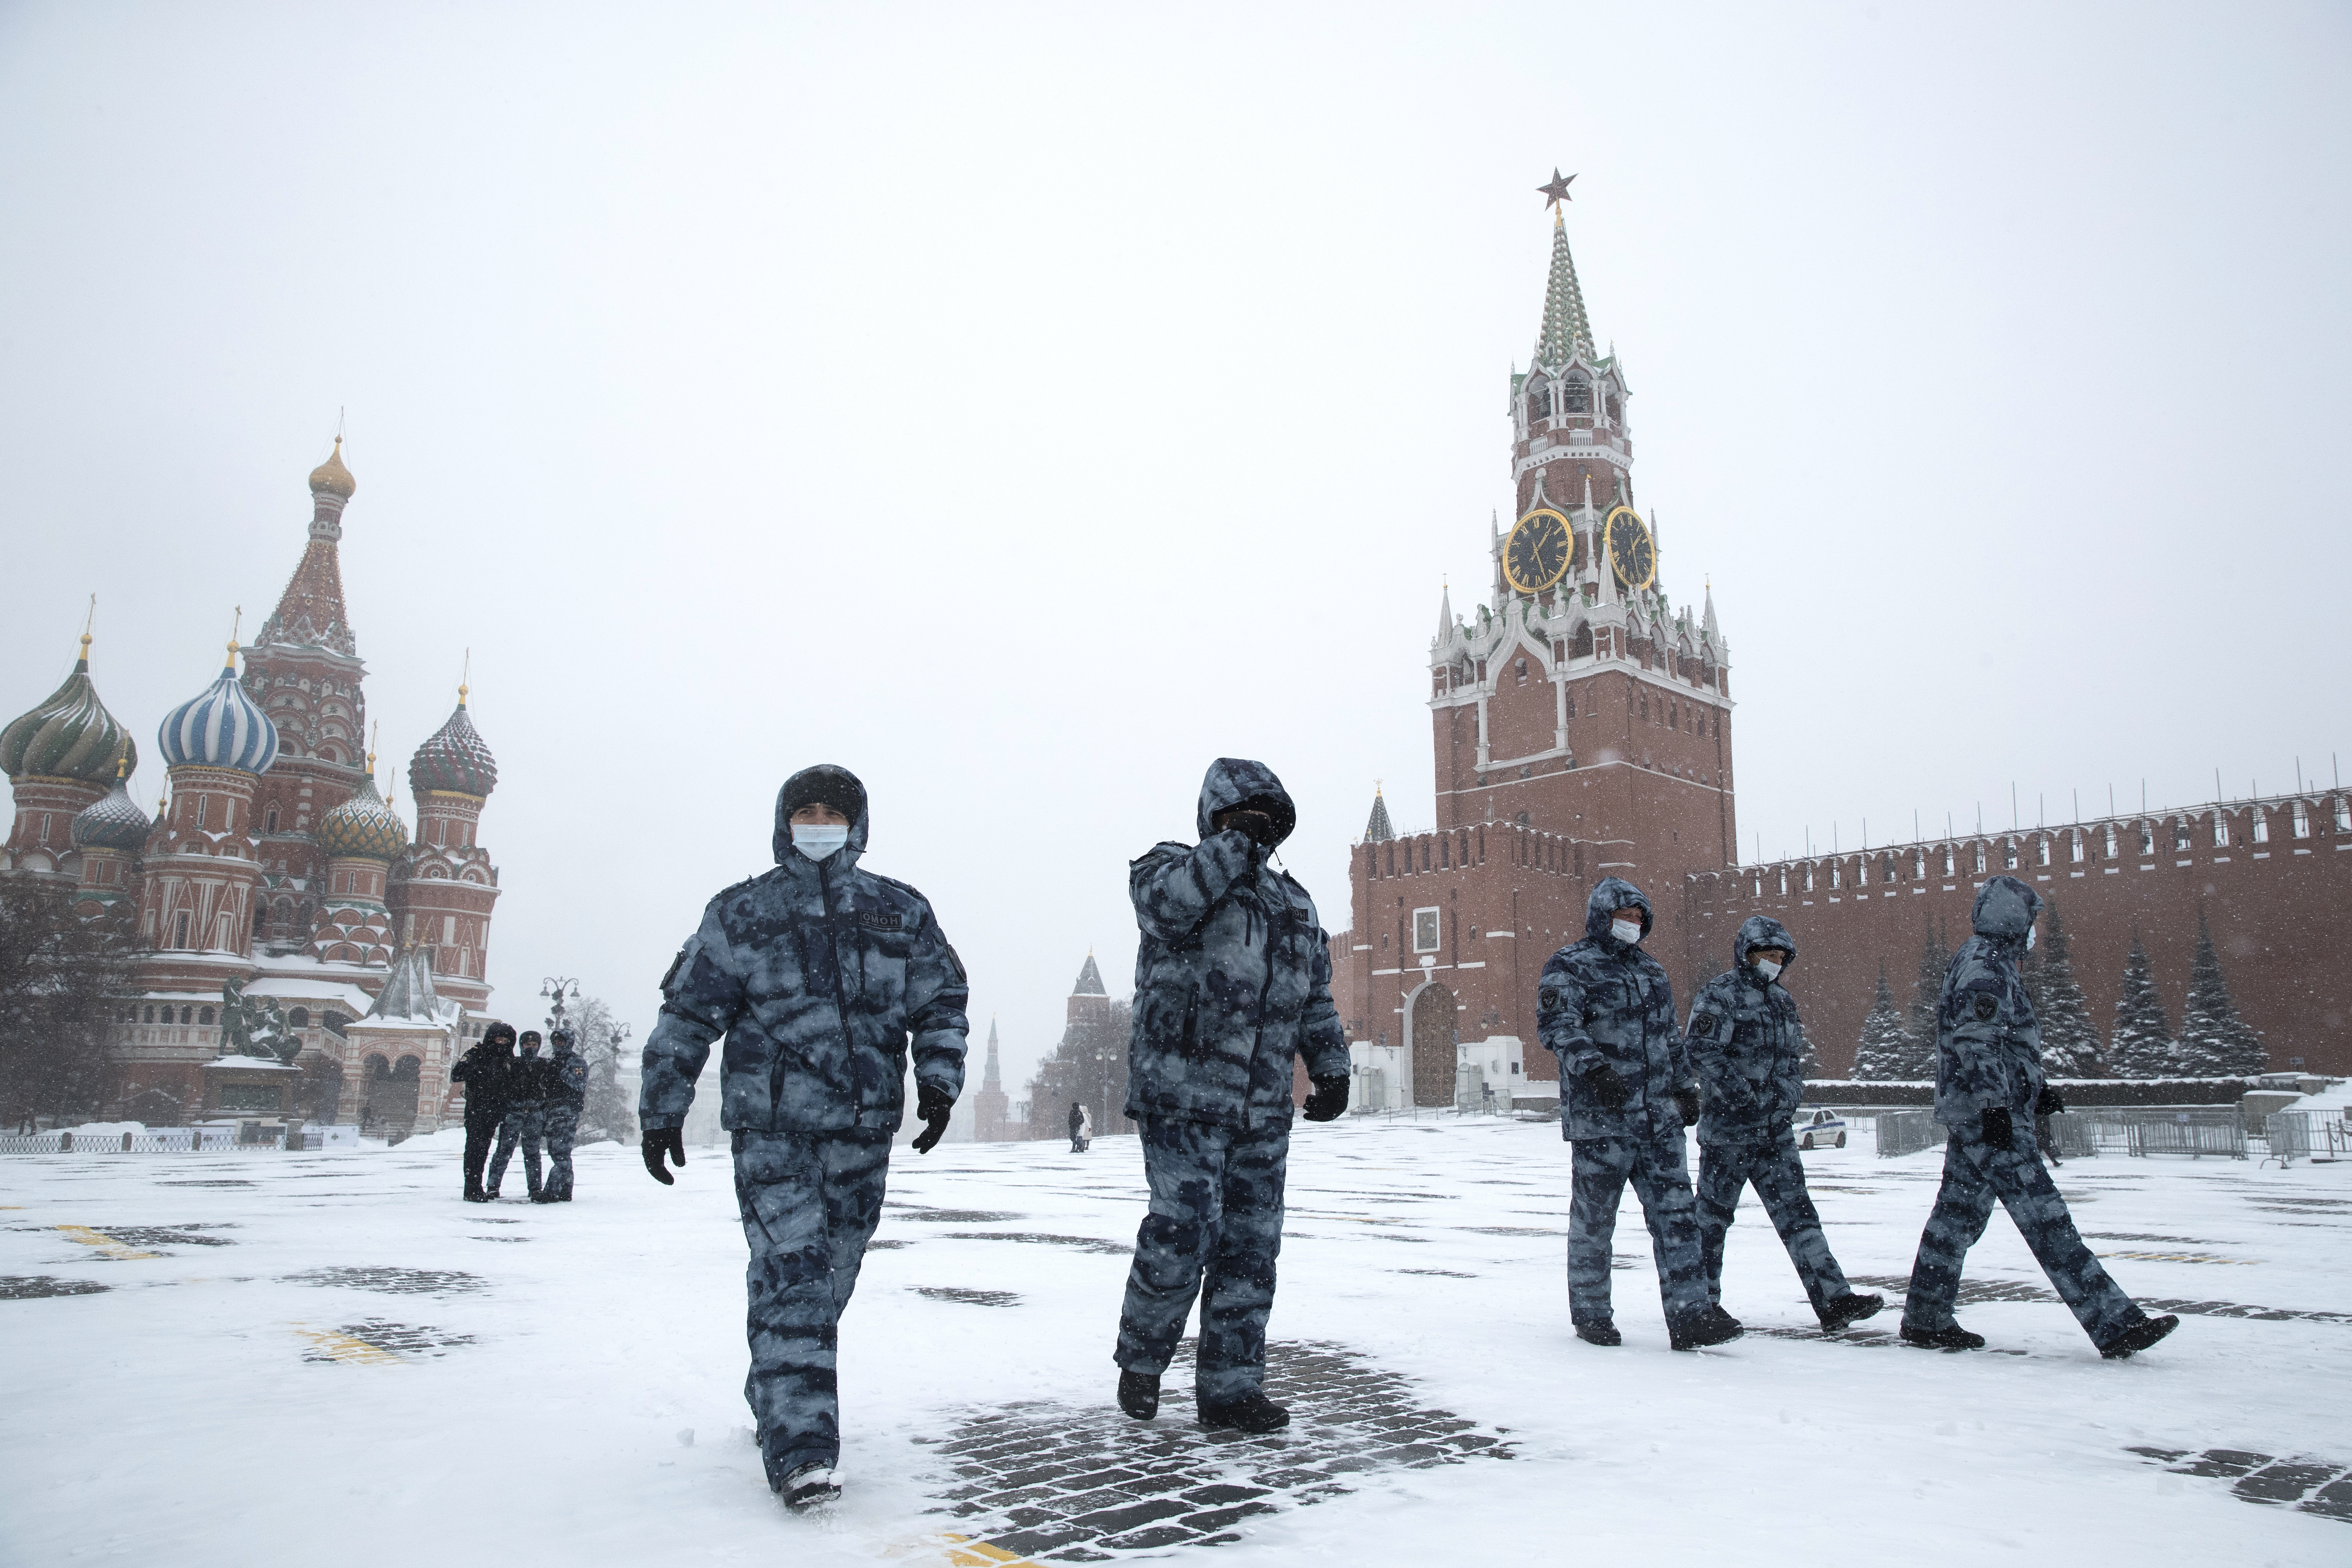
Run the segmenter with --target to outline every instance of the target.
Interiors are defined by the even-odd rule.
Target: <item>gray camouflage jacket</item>
[[[1538,1041],[1559,1058],[1564,1137],[1570,1140],[1681,1135],[1682,1124],[1673,1093],[1696,1088],[1678,1026],[1670,981],[1663,965],[1638,944],[1629,946],[1610,934],[1611,913],[1628,899],[1639,904],[1645,936],[1654,926],[1650,901],[1634,885],[1612,876],[1596,884],[1588,900],[1585,939],[1556,952],[1538,977]],[[1613,1068],[1630,1090],[1623,1109],[1610,1111],[1583,1089],[1581,1076],[1604,1064]]]
[[[1292,1119],[1294,1058],[1303,1051],[1312,1079],[1349,1076],[1350,1059],[1331,994],[1328,940],[1307,892],[1239,830],[1215,831],[1214,815],[1251,798],[1266,798],[1284,837],[1296,823],[1296,808],[1274,773],[1259,763],[1221,758],[1209,768],[1197,805],[1198,845],[1164,842],[1130,864],[1130,891],[1139,930],[1126,1113],[1132,1118],[1168,1117],[1220,1126],[1258,1127]]]
[[[576,1051],[559,1051],[550,1059],[549,1088],[544,1104],[550,1112],[565,1112],[575,1116],[583,1110],[588,1069],[584,1057]]]
[[[648,1131],[682,1126],[711,1042],[725,1035],[720,1120],[727,1129],[794,1132],[894,1131],[903,1120],[905,1076],[910,1040],[916,1079],[954,1096],[961,1090],[967,1035],[965,973],[922,896],[910,887],[858,868],[870,825],[862,803],[844,847],[817,862],[793,847],[781,790],[772,846],[776,868],[719,893],[666,975],[660,1018],[644,1046],[639,1121]]]
[[[1766,982],[1748,961],[1756,948],[1785,948],[1791,967],[1798,951],[1785,926],[1768,916],[1753,916],[1744,921],[1734,938],[1734,968],[1710,981],[1695,998],[1685,1036],[1689,1058],[1705,1093],[1697,1134],[1701,1144],[1751,1143],[1791,1135],[1792,1121],[1803,1096],[1802,1067],[1804,1049],[1796,1003],[1779,980]]]
[[[2043,1085],[2041,1032],[2020,973],[2029,931],[2042,904],[2038,893],[2018,878],[1996,875],[1979,889],[1972,911],[1973,936],[1958,950],[1948,966],[1939,998],[1936,1119],[1965,1137],[1979,1136],[1981,1112],[2003,1105],[2011,1111],[2013,1127],[2024,1137],[2032,1134],[2032,1112]]]

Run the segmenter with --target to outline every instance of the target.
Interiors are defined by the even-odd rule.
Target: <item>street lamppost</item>
[[[579,994],[579,984],[576,979],[568,977],[545,977],[542,983],[541,997],[551,999],[551,1008],[549,1021],[551,1029],[565,1027],[565,1004],[567,997],[576,999]]]

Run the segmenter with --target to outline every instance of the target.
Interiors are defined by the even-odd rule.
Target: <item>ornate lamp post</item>
[[[565,1003],[567,998],[575,999],[579,996],[579,984],[576,979],[568,977],[547,977],[543,979],[541,996],[551,1000],[551,1007],[549,1020],[551,1030],[565,1026]]]

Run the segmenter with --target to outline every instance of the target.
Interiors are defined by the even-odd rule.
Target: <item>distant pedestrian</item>
[[[1883,1310],[1883,1296],[1853,1293],[1831,1251],[1808,1190],[1792,1124],[1802,1100],[1804,1044],[1796,1002],[1784,986],[1786,972],[1797,960],[1796,943],[1785,926],[1769,917],[1753,916],[1744,921],[1734,939],[1735,967],[1703,986],[1693,1005],[1685,1037],[1689,1058],[1705,1093],[1697,1133],[1702,1153],[1696,1201],[1709,1300],[1719,1306],[1725,1238],[1744,1189],[1752,1182],[1792,1262],[1824,1333],[1834,1333]]]
[[[499,1198],[503,1177],[519,1142],[523,1151],[527,1194],[531,1202],[540,1202],[542,1187],[541,1163],[543,1134],[542,1115],[549,1090],[548,1064],[537,1056],[542,1042],[539,1030],[527,1030],[520,1037],[520,1055],[512,1064],[507,1114],[499,1132],[496,1152],[489,1164],[485,1190],[489,1200]]]
[[[1698,1089],[1684,1048],[1667,972],[1641,944],[1654,926],[1650,902],[1636,886],[1612,876],[1596,884],[1588,900],[1584,939],[1557,951],[1538,976],[1538,1039],[1559,1058],[1563,1132],[1572,1150],[1568,1270],[1571,1325],[1578,1337],[1595,1345],[1620,1345],[1611,1299],[1612,1246],[1619,1205],[1629,1180],[1639,1197],[1652,1241],[1671,1348],[1685,1352],[1738,1338],[1742,1327],[1708,1299],[1687,1164],[1685,1130],[1698,1120]]]
[[[1157,1415],[1160,1383],[1197,1297],[1201,1310],[1194,1383],[1201,1426],[1265,1433],[1287,1425],[1288,1413],[1265,1396],[1265,1333],[1276,1286],[1297,1058],[1304,1054],[1313,1088],[1303,1114],[1318,1122],[1337,1117],[1347,1105],[1349,1047],[1329,991],[1328,940],[1307,890],[1269,858],[1296,826],[1296,806],[1274,773],[1260,763],[1225,758],[1209,767],[1196,806],[1197,846],[1165,841],[1129,865],[1130,892],[1140,932],[1125,1114],[1138,1122],[1151,1203],[1139,1232],[1115,1347],[1119,1407],[1137,1420]]]
[[[569,1026],[559,1026],[550,1033],[552,1058],[545,1065],[547,1086],[541,1111],[542,1132],[549,1163],[547,1179],[536,1201],[547,1203],[571,1202],[573,1194],[574,1176],[572,1156],[578,1125],[584,1105],[588,1069],[584,1058],[575,1050],[575,1033]]]
[[[870,823],[866,786],[845,769],[824,764],[793,774],[779,791],[772,844],[776,868],[719,893],[664,978],[661,1016],[644,1047],[640,1112],[645,1165],[657,1182],[674,1183],[665,1163],[685,1164],[682,1129],[712,1042],[725,1036],[720,1121],[732,1134],[736,1195],[750,1250],[747,1286],[751,1368],[745,1389],[769,1485],[795,1509],[839,1498],[838,1327],[880,1215],[893,1135],[905,1119],[904,1083],[911,1053],[918,1117],[927,1124],[911,1147],[925,1154],[944,1137],[962,1080],[967,1033],[965,972],[925,899],[911,887],[861,868]]]
[[[483,1169],[506,1113],[512,1075],[515,1030],[501,1021],[488,1024],[482,1037],[452,1068],[452,1079],[466,1084],[464,1113],[465,1142],[463,1157],[464,1201],[489,1202],[483,1184]]]
[[[1972,911],[1973,936],[1956,952],[1947,971],[1938,1005],[1936,1119],[1949,1130],[1941,1186],[1915,1259],[1899,1335],[1907,1344],[1948,1350],[1981,1349],[1986,1340],[1958,1326],[1954,1314],[1965,1254],[1982,1234],[1996,1199],[2002,1204],[2048,1278],[2105,1358],[2121,1359],[2150,1347],[2179,1326],[2176,1315],[2149,1318],[2120,1289],[2082,1240],[2066,1205],[2042,1163],[2034,1137],[2035,1116],[2064,1110],[2042,1077],[2041,1031],[2020,973],[2043,900],[2017,877],[1994,876],[1979,890]]]
[[[1071,1142],[1071,1152],[1075,1153],[1086,1152],[1090,1142],[1091,1131],[1090,1115],[1079,1101],[1072,1101],[1068,1117],[1068,1130]]]

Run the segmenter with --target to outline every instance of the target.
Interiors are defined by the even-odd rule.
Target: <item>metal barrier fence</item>
[[[2172,1110],[2131,1121],[2127,1125],[2128,1153],[2136,1157],[2155,1154],[2188,1154],[2198,1159],[2209,1154],[2239,1159],[2248,1158],[2245,1131],[2236,1107]]]
[[[269,1150],[289,1152],[321,1149],[325,1143],[325,1132],[317,1126],[284,1130],[271,1126],[170,1128],[117,1134],[78,1134],[70,1131],[48,1131],[27,1135],[0,1135],[0,1154],[71,1154],[185,1152]]]
[[[2297,1157],[2312,1160],[2341,1160],[2352,1155],[2352,1128],[2340,1116],[2324,1111],[2289,1111],[2273,1112],[2265,1119],[2264,1131],[2269,1158],[2275,1158],[2284,1165]]]
[[[1874,1132],[1878,1156],[1898,1156],[1944,1145],[1950,1131],[1927,1110],[1882,1110],[1875,1115]],[[2098,1130],[2090,1115],[2069,1112],[2036,1119],[2035,1135],[2040,1148],[2056,1159],[2094,1158],[2101,1152]]]

